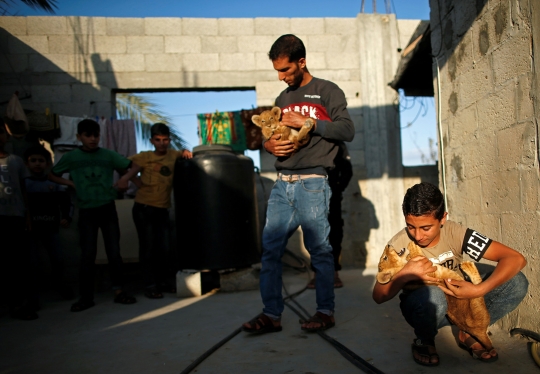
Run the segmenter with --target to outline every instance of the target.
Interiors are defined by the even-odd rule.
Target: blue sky
[[[191,17],[214,18],[294,17],[356,17],[361,8],[361,0],[313,0],[294,6],[287,2],[285,6],[277,6],[259,1],[231,0],[154,0],[150,1],[132,0],[94,0],[90,1],[72,0],[57,0],[56,16],[146,17]],[[175,126],[192,147],[198,145],[196,114],[217,111],[230,111],[251,108],[256,105],[255,91],[236,92],[207,92],[144,94],[149,98],[171,117]],[[403,165],[416,165],[423,164],[421,154],[429,155],[429,138],[437,140],[433,99],[403,100],[401,113]],[[388,0],[398,19],[429,19],[429,0]],[[18,0],[14,0],[10,8],[10,15],[28,16],[33,15],[49,15],[43,11],[31,9]],[[386,13],[385,1],[377,0],[377,13]],[[373,13],[372,0],[365,0],[365,13]],[[250,154],[257,164],[258,160],[256,154]]]

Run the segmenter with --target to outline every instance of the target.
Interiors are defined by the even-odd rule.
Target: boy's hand
[[[129,185],[128,182],[130,181],[124,177],[121,177],[114,185],[113,187],[116,187],[120,192],[124,192],[128,189]]]
[[[192,152],[191,152],[188,150],[183,150],[182,155],[181,157],[185,159],[190,159],[194,156],[192,156]]]
[[[473,298],[480,297],[484,296],[480,288],[473,284],[464,280],[444,279],[446,287],[440,286],[438,287],[446,294],[455,297],[459,299],[468,299]]]
[[[431,261],[427,258],[423,256],[416,256],[408,261],[400,272],[402,275],[406,276],[408,281],[416,281],[421,280],[425,282],[438,282],[439,279],[426,275],[433,272],[437,270]]]
[[[68,228],[70,226],[70,222],[66,219],[61,219],[60,222],[60,226],[63,228]]]

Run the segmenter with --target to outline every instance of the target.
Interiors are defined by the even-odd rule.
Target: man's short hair
[[[304,45],[301,39],[294,35],[290,34],[286,34],[279,37],[273,44],[268,55],[271,61],[278,60],[276,59],[283,57],[288,57],[289,62],[297,62],[301,58],[306,58],[306,50]]]
[[[77,133],[80,135],[85,134],[89,136],[91,135],[98,136],[100,135],[100,128],[99,124],[95,121],[91,119],[84,119],[78,123],[77,129]]]
[[[403,201],[402,208],[404,216],[410,215],[417,216],[421,216],[430,214],[434,216],[437,220],[441,220],[443,218],[445,211],[445,205],[444,198],[440,190],[433,184],[427,182],[423,182],[413,186],[407,190]]]
[[[47,163],[52,163],[52,158],[50,152],[45,148],[41,145],[34,145],[26,150],[24,153],[24,162],[28,162],[29,158],[34,155],[39,155],[44,157]]]
[[[162,123],[155,123],[155,124],[151,126],[151,131],[150,129],[151,134],[151,138],[152,137],[156,135],[170,136],[170,130],[168,126],[166,124]]]

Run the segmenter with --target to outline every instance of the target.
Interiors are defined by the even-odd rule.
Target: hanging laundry
[[[105,148],[111,149],[124,156],[127,157],[131,156],[137,153],[135,129],[135,121],[132,119],[125,119],[123,120],[113,119],[109,125],[107,120],[105,120],[106,124],[106,139]]]
[[[261,114],[264,110],[270,110],[273,108],[270,106],[263,106],[252,109],[246,110],[241,110],[241,117],[243,125],[245,130],[246,138],[246,143],[247,149],[254,150],[258,150],[262,148],[262,144],[263,140],[261,128],[254,124],[251,119],[253,115],[257,115]]]
[[[247,149],[246,144],[246,136],[244,127],[241,118],[240,111],[228,112],[220,112],[216,111],[215,113],[198,114],[199,130],[199,134],[202,145],[216,144],[229,145],[232,147],[233,151],[242,152]]]

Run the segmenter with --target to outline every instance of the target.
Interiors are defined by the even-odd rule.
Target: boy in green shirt
[[[137,173],[138,167],[126,158],[113,151],[98,147],[100,136],[100,128],[98,123],[87,118],[78,124],[77,137],[83,146],[65,154],[53,168],[49,176],[50,181],[73,187],[76,191],[77,200],[79,209],[79,220],[78,224],[81,250],[80,286],[80,299],[72,305],[71,312],[77,312],[85,310],[95,305],[93,300],[94,288],[95,262],[97,251],[97,230],[101,228],[110,270],[115,295],[114,302],[124,304],[132,304],[136,302],[135,298],[122,290],[122,270],[123,264],[120,252],[120,232],[117,213],[114,200],[117,196],[117,190],[126,190],[128,186],[128,181]],[[123,175],[113,187],[113,175],[115,170]],[[60,177],[65,173],[69,173],[71,180]]]

